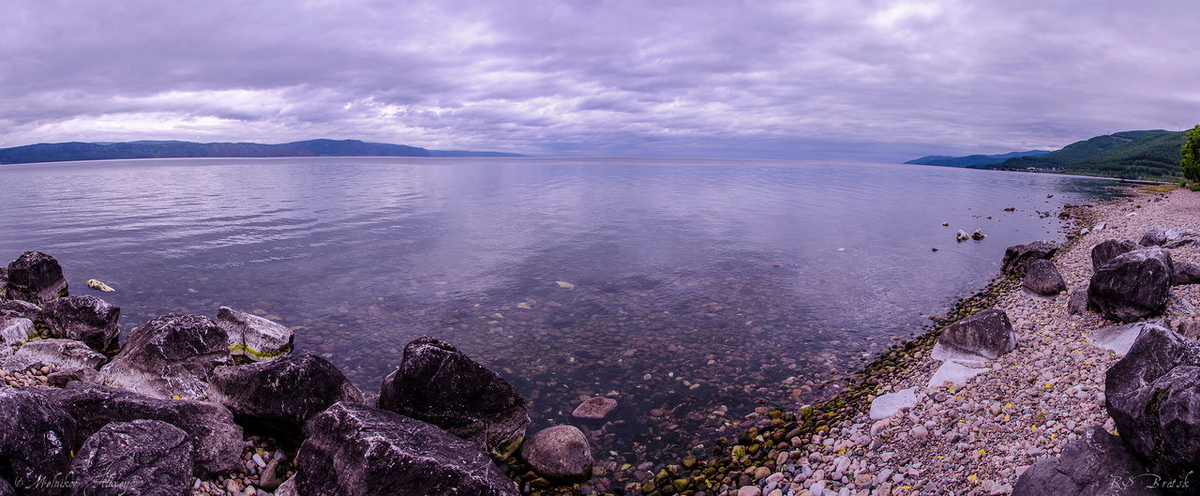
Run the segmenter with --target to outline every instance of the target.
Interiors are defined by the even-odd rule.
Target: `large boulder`
[[[226,332],[231,353],[236,356],[244,356],[255,361],[269,361],[292,351],[294,338],[293,331],[282,325],[261,317],[222,306],[218,310],[216,322]]]
[[[12,357],[5,359],[1,367],[6,370],[20,372],[35,367],[39,368],[44,365],[52,365],[61,370],[84,367],[94,369],[102,365],[107,358],[102,354],[92,349],[82,342],[64,339],[38,339],[29,342],[20,347]]]
[[[1051,297],[1067,290],[1065,281],[1053,262],[1045,259],[1035,259],[1027,263],[1026,274],[1022,282],[1024,288],[1040,296]]]
[[[200,478],[235,471],[240,465],[243,429],[234,423],[233,415],[223,406],[208,402],[181,400],[164,400],[142,395],[129,391],[80,382],[72,382],[64,389],[49,395],[50,401],[76,419],[78,427],[78,438],[70,440],[72,444],[77,446],[110,422],[128,422],[136,420],[159,420],[175,426],[187,432],[193,448],[194,474]]]
[[[307,430],[310,434],[297,453],[296,462],[298,470],[292,481],[296,494],[338,496],[365,495],[448,495],[515,496],[519,494],[517,486],[477,444],[463,440],[435,426],[394,413],[358,404],[342,402],[334,405],[311,420]]]
[[[0,320],[16,318],[24,318],[35,322],[40,319],[41,307],[36,305],[22,300],[0,299]]]
[[[264,430],[273,435],[298,444],[303,439],[302,432],[305,423],[315,415],[338,402],[365,403],[362,392],[342,374],[333,364],[316,355],[304,354],[297,356],[288,356],[272,361],[233,367],[216,368],[209,383],[209,400],[222,404],[233,412],[240,424]]]
[[[1006,273],[1023,274],[1026,270],[1027,264],[1033,260],[1040,259],[1049,259],[1057,252],[1058,246],[1048,241],[1040,240],[1027,244],[1011,246],[1007,248],[1002,260],[1002,272]]]
[[[118,328],[119,308],[91,295],[76,295],[57,299],[45,304],[38,323],[43,325],[46,337],[68,339],[80,341],[99,351],[104,351],[117,344]]]
[[[24,343],[39,336],[34,323],[31,319],[16,317],[0,322],[0,344],[7,346],[16,346]]]
[[[210,318],[196,315],[168,314],[157,318],[131,331],[121,351],[101,370],[106,383],[160,398],[200,398],[205,395],[209,376],[217,366],[233,364],[225,333]]]
[[[586,479],[591,473],[593,459],[590,446],[585,435],[576,427],[568,425],[561,425],[544,429],[530,436],[522,445],[520,451],[521,456],[537,474],[552,480],[574,481]]]
[[[1108,413],[1114,420],[1121,437],[1152,471],[1169,479],[1193,471],[1200,472],[1200,429],[1200,343],[1157,326],[1148,326],[1142,332],[1124,357],[1112,365],[1106,373],[1105,393]]]
[[[994,359],[1015,349],[1018,339],[1005,312],[999,309],[987,309],[953,323],[942,330],[936,346],[940,348],[948,348],[950,352],[956,352],[963,355],[973,355],[989,359]]]
[[[1161,248],[1152,247],[1132,251],[1115,257],[1094,273],[1089,284],[1089,308],[1104,314],[1107,318],[1123,322],[1132,322],[1161,313],[1167,306],[1174,270],[1170,254]]]
[[[1137,243],[1127,240],[1121,240],[1109,239],[1094,246],[1091,251],[1091,256],[1093,271],[1099,271],[1101,267],[1121,255],[1142,248]]]
[[[1172,285],[1186,285],[1200,283],[1200,265],[1188,262],[1174,262],[1175,270],[1172,280]]]
[[[13,477],[13,484],[23,490],[21,494],[38,496],[61,495],[61,485],[55,486],[54,481],[63,481],[68,474],[76,431],[76,422],[67,412],[50,403],[40,394],[33,391],[5,388],[0,390],[0,419],[5,419],[0,425],[0,474]]]
[[[37,251],[27,251],[8,265],[8,278],[5,297],[9,299],[21,300],[35,304],[41,305],[56,298],[68,295],[68,284],[63,275],[61,266],[53,257]]]
[[[1086,429],[1080,438],[1067,444],[1059,457],[1041,459],[1035,463],[1020,476],[1013,488],[1012,496],[1080,496],[1087,495],[1156,496],[1162,493],[1148,485],[1149,481],[1137,459],[1129,451],[1119,438],[1107,432],[1100,426],[1093,426]]]
[[[512,385],[495,373],[476,362],[449,344],[430,337],[423,337],[410,342],[405,348],[402,362],[398,369],[384,379],[378,401],[378,407],[436,425],[464,439],[476,442],[499,459],[505,458],[514,452],[524,438],[526,428],[530,422],[525,400]]]
[[[132,494],[152,496],[177,496],[190,494],[193,462],[191,442],[186,432],[168,423],[155,420],[137,420],[130,422],[112,422],[87,439],[80,448],[71,465],[72,481],[69,496],[120,496]]]

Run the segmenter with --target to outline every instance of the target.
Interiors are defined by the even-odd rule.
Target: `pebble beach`
[[[1131,197],[1072,208],[1074,234],[1053,258],[1070,291],[1049,299],[1023,292],[1017,279],[1000,280],[963,307],[1003,309],[1020,339],[1017,349],[986,364],[989,369],[961,386],[931,384],[930,378],[941,363],[928,357],[936,336],[928,336],[893,351],[904,358],[886,366],[886,378],[864,378],[857,399],[800,412],[763,412],[762,427],[799,425],[783,436],[756,439],[768,456],[738,461],[739,448],[734,446],[728,459],[733,473],[713,493],[742,496],[943,494],[948,495],[1009,495],[1020,474],[1039,459],[1055,456],[1089,426],[1101,425],[1111,433],[1115,428],[1105,409],[1105,371],[1121,356],[1101,346],[1092,332],[1118,324],[1093,313],[1069,314],[1068,295],[1087,285],[1092,273],[1090,248],[1107,239],[1138,239],[1153,226],[1200,230],[1200,194],[1180,188],[1165,192],[1138,188]],[[915,404],[881,420],[872,420],[866,413],[874,397],[914,387]],[[1200,289],[1195,284],[1172,287],[1173,299],[1164,317],[1174,327],[1200,303]],[[1194,244],[1170,250],[1174,261],[1200,262],[1200,252]],[[819,419],[823,410],[839,409],[839,413],[826,413],[828,421],[806,422],[804,418]],[[804,425],[817,426],[811,433]]]

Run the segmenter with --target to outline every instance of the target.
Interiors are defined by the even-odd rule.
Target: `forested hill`
[[[89,160],[154,158],[229,157],[292,157],[315,156],[392,156],[421,157],[512,157],[521,155],[494,152],[452,151],[433,150],[403,145],[364,142],[357,140],[339,140],[320,139],[281,144],[234,143],[200,143],[180,141],[141,141],[114,143],[91,143],[75,142],[31,145],[0,149],[0,164],[9,164]]]
[[[1186,132],[1175,132],[1163,130],[1141,130],[1120,132],[1096,137],[1071,144],[1053,152],[1013,152],[1003,159],[1004,155],[974,155],[966,157],[951,157],[931,156],[906,162],[931,165],[944,165],[983,169],[1034,171],[1145,180],[1176,181],[1183,178],[1178,164],[1182,157],[1181,151]],[[993,160],[984,160],[985,157],[997,157]]]
[[[1178,164],[1182,158],[1181,149],[1185,139],[1185,133],[1160,130],[1129,131],[1100,136],[1071,144],[1059,150],[1037,157],[1013,158],[997,164],[976,166],[980,168],[1014,170],[1036,170],[1060,172],[1071,174],[1151,180],[1175,181],[1183,178]]]

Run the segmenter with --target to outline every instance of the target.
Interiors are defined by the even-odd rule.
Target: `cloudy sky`
[[[495,150],[540,155],[907,159],[930,153],[964,154],[1058,147],[1080,139],[1127,129],[1182,129],[1200,123],[1200,3],[1190,0],[975,0],[686,1],[564,0],[555,2],[499,0],[376,1],[368,0],[125,0],[113,2],[58,0],[4,0],[0,8],[0,148],[41,142],[164,139],[276,143],[316,138],[359,139],[443,149]]]

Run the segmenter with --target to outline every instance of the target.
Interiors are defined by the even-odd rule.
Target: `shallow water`
[[[295,328],[297,350],[326,356],[370,395],[399,362],[404,344],[421,334],[439,337],[500,372],[530,399],[536,425],[566,422],[581,398],[604,393],[618,398],[617,422],[591,432],[598,447],[628,461],[705,442],[697,433],[718,424],[711,412],[725,404],[733,417],[763,402],[790,406],[819,397],[819,384],[854,370],[898,339],[920,333],[928,319],[997,275],[1004,247],[1040,239],[1061,239],[1057,217],[1037,214],[1113,193],[1110,180],[905,165],[665,159],[527,159],[291,158],[148,160],[0,166],[0,178],[7,186],[0,214],[0,258],[10,260],[33,248],[58,258],[76,294],[87,293],[85,280],[96,277],[119,290],[101,297],[122,308],[122,329],[130,329],[164,312],[186,312],[215,316],[218,305],[254,312]],[[986,232],[984,241],[954,242],[955,230]]]

